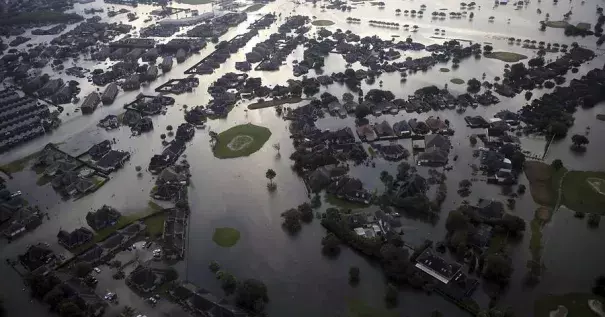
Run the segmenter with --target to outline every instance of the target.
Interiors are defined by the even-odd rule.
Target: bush
[[[597,214],[593,213],[590,213],[588,217],[588,224],[589,226],[594,228],[598,227],[600,222],[601,216]]]
[[[551,163],[551,167],[556,171],[557,171],[563,167],[563,164],[561,160],[560,159],[556,159]]]
[[[328,233],[322,240],[322,252],[324,255],[331,256],[337,256],[340,252],[340,240],[332,233]]]
[[[211,272],[216,274],[220,269],[220,265],[219,263],[215,261],[211,261],[209,265],[209,269]]]
[[[386,303],[391,306],[396,306],[398,298],[397,299],[398,292],[396,286],[392,284],[388,284],[386,289],[385,298]]]
[[[265,284],[259,280],[253,279],[249,279],[237,284],[235,295],[235,301],[238,306],[248,311],[258,314],[263,312],[266,304],[269,300],[267,292],[267,288]]]

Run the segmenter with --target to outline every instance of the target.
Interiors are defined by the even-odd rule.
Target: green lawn
[[[36,152],[22,158],[9,163],[2,166],[0,166],[0,170],[5,172],[8,173],[15,173],[23,171],[27,165],[32,159],[36,158],[39,154],[39,152]]]
[[[398,316],[397,312],[388,310],[384,308],[379,308],[373,307],[361,300],[356,299],[354,300],[349,300],[347,304],[348,311],[347,314],[348,317],[394,317]]]
[[[510,63],[515,63],[527,58],[527,56],[520,54],[512,52],[491,52],[493,53],[485,54],[485,57],[499,60]]]
[[[251,155],[261,149],[271,135],[271,131],[267,128],[250,124],[246,124],[233,127],[219,134],[214,149],[214,153],[215,157],[223,159],[226,158],[233,158]],[[247,143],[239,143],[238,140],[247,140],[251,140]],[[236,142],[231,143],[235,138]]]
[[[264,7],[264,4],[256,3],[258,4],[254,4],[244,10],[244,12],[254,12],[259,10]]]
[[[150,237],[154,238],[162,235],[164,229],[164,225],[166,218],[166,213],[162,213],[146,219],[145,218],[144,223],[147,227],[146,230]]]
[[[52,181],[52,177],[46,176],[47,175],[42,175],[37,179],[36,184],[38,186],[43,186],[51,182]]]
[[[565,306],[568,310],[568,317],[599,317],[588,307],[588,300],[593,299],[598,299],[603,302],[605,299],[599,297],[595,295],[586,293],[570,293],[562,295],[547,295],[537,300],[534,304],[534,317],[550,317],[550,312],[557,309],[559,305]]]
[[[279,99],[273,100],[269,100],[261,102],[251,103],[253,104],[248,105],[248,109],[252,110],[265,108],[269,107],[273,107],[285,104],[291,104],[301,102],[303,99],[299,97],[293,97],[289,98]]]
[[[240,237],[240,233],[237,229],[226,227],[221,228],[216,228],[213,237],[213,241],[218,245],[222,247],[231,247],[235,245],[239,241]]]
[[[348,209],[356,209],[365,208],[368,206],[367,205],[359,203],[352,202],[345,200],[339,198],[334,195],[325,193],[324,199],[325,203],[329,204],[336,207]]]
[[[605,196],[594,189],[587,180],[593,178],[601,179],[605,180],[605,172],[577,171],[570,171],[565,177],[563,181],[562,192],[563,190],[562,204],[575,211],[581,211],[590,213],[605,214],[605,209],[602,207],[605,206]],[[557,186],[559,178],[553,176],[553,186]]]

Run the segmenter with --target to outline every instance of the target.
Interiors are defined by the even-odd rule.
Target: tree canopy
[[[266,285],[262,281],[255,279],[247,279],[242,282],[238,284],[235,293],[235,300],[237,305],[246,310],[257,313],[264,311],[265,305],[269,300]]]

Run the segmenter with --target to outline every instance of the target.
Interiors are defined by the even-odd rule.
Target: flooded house
[[[175,56],[177,61],[177,63],[182,63],[186,60],[187,56],[187,52],[183,49],[182,48],[178,50]]]
[[[114,103],[113,102],[117,96],[119,91],[117,84],[114,83],[110,83],[105,89],[101,97],[103,104],[108,105],[112,103]]]
[[[160,65],[160,67],[164,73],[169,72],[172,68],[173,64],[173,60],[172,56],[165,56],[162,61]]]
[[[110,206],[104,205],[102,207],[94,212],[87,212],[86,219],[87,223],[93,230],[98,231],[110,226],[114,226],[118,221],[121,215],[116,209]]]
[[[98,168],[105,173],[109,173],[114,171],[119,168],[124,166],[125,162],[130,159],[130,153],[125,151],[115,150],[110,150],[99,160],[96,163],[97,168]]]
[[[96,92],[92,92],[88,95],[87,95],[82,104],[80,107],[83,114],[92,114],[100,103],[101,99],[98,93]]]
[[[40,243],[28,247],[27,251],[23,254],[18,256],[20,263],[27,269],[31,272],[42,266],[49,264],[55,260],[56,256],[53,251],[49,248],[48,244]]]
[[[138,74],[132,74],[131,76],[126,79],[122,85],[122,88],[126,91],[138,90],[140,87],[140,79]]]
[[[44,86],[37,91],[37,95],[42,98],[51,96],[52,95],[59,91],[64,85],[64,81],[62,79],[58,78],[59,79],[52,79],[47,82]]]
[[[75,229],[71,233],[61,229],[57,236],[59,244],[65,247],[66,249],[71,250],[87,243],[91,241],[94,235],[92,231],[84,227]]]

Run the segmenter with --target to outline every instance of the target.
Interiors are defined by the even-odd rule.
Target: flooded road
[[[325,233],[318,220],[304,227],[294,238],[283,231],[280,213],[308,200],[303,181],[291,170],[289,157],[293,150],[286,123],[270,108],[246,111],[247,103],[241,102],[226,119],[209,121],[206,130],[197,130],[185,153],[192,175],[189,197],[192,212],[186,260],[178,265],[182,278],[218,294],[222,294],[219,284],[207,267],[213,259],[239,278],[253,277],[265,281],[269,290],[268,312],[270,316],[333,316],[346,312],[348,300],[360,299],[375,307],[383,307],[385,283],[380,267],[345,247],[337,259],[327,259],[321,253],[321,239]],[[533,57],[536,51],[508,44],[507,38],[512,36],[568,45],[575,41],[589,48],[595,48],[596,37],[567,38],[561,29],[538,30],[538,23],[548,11],[551,20],[558,20],[573,6],[572,21],[595,23],[595,5],[603,5],[603,1],[572,2],[533,1],[519,11],[512,4],[492,8],[492,2],[481,3],[473,20],[461,19],[432,20],[430,13],[445,8],[458,12],[460,3],[453,1],[428,2],[425,17],[395,16],[395,9],[420,9],[420,1],[385,1],[387,8],[381,9],[366,2],[357,3],[351,12],[325,11],[311,5],[278,0],[249,15],[248,20],[221,37],[225,41],[245,31],[249,24],[268,12],[282,13],[282,17],[269,29],[262,31],[212,75],[200,76],[200,86],[192,93],[175,96],[176,102],[164,116],[153,117],[155,130],[134,138],[126,127],[109,133],[95,126],[106,115],[123,113],[122,105],[133,100],[139,92],[121,92],[112,106],[100,106],[90,117],[74,113],[75,105],[67,105],[62,126],[51,134],[1,156],[0,163],[6,163],[38,150],[49,142],[59,143],[60,148],[71,153],[80,153],[104,139],[116,139],[115,149],[128,150],[133,155],[126,167],[111,175],[111,180],[96,192],[76,201],[62,201],[49,185],[37,187],[35,173],[28,170],[15,174],[8,188],[22,191],[27,199],[48,212],[51,219],[35,231],[2,248],[2,257],[16,257],[27,245],[42,241],[56,243],[56,234],[61,228],[70,230],[85,224],[86,213],[108,203],[125,214],[137,212],[146,207],[154,180],[148,172],[137,178],[135,166],[147,167],[150,156],[162,151],[160,136],[168,125],[177,126],[183,122],[183,106],[205,105],[208,101],[207,87],[225,72],[234,71],[235,62],[242,61],[255,44],[267,38],[292,13],[335,21],[328,29],[349,29],[361,36],[376,35],[387,38],[394,34],[428,45],[445,41],[433,38],[435,28],[447,30],[442,37],[492,43],[495,51],[511,51]],[[540,284],[532,289],[525,288],[522,281],[526,271],[531,233],[528,227],[522,240],[509,246],[515,269],[511,284],[500,302],[501,306],[512,306],[518,316],[530,316],[534,300],[542,294],[589,290],[595,276],[603,273],[605,254],[594,251],[605,249],[605,229],[588,229],[585,222],[574,218],[572,213],[561,209],[544,231],[544,238],[548,243],[543,253],[546,269]],[[415,245],[427,239],[438,241],[444,239],[446,214],[463,200],[456,192],[460,180],[472,177],[470,164],[479,162],[473,155],[468,136],[479,131],[468,128],[461,117],[468,115],[481,115],[487,118],[502,110],[516,111],[526,104],[522,94],[513,98],[499,97],[501,102],[494,106],[469,109],[462,115],[451,111],[390,115],[369,118],[373,122],[424,119],[432,115],[449,120],[456,133],[451,139],[458,160],[452,163],[454,169],[447,173],[448,194],[438,221],[432,223],[420,218],[403,218],[405,242]],[[438,68],[452,65],[439,64],[428,71],[410,75],[404,85],[396,73],[382,75],[383,89],[391,90],[398,97],[405,97],[426,85],[447,86],[454,95],[465,92],[466,86],[449,83],[452,78],[480,78],[484,72],[488,81],[502,74],[505,63],[496,59],[463,60],[458,69],[442,74]],[[594,118],[603,111],[601,105],[589,110],[577,110],[575,124],[568,134],[582,133],[591,125],[589,152],[579,158],[569,151],[569,139],[552,144],[546,162],[559,157],[571,169],[604,170],[605,151],[599,138],[605,131],[605,125]],[[263,148],[248,158],[218,160],[210,149],[208,131],[219,132],[247,121],[271,129],[272,135]],[[401,290],[397,311],[400,316],[428,316],[436,308],[449,316],[465,316],[465,312],[440,297],[410,290]],[[18,276],[8,265],[0,272],[8,278],[0,290],[9,313],[32,308],[31,316],[44,316],[40,307],[30,303],[26,292],[13,292],[12,285],[20,285]],[[362,180],[368,189],[382,191],[379,174],[383,169],[395,174],[397,164],[377,159],[375,167],[354,167],[350,174]],[[278,72],[248,72],[251,77],[261,77],[265,85],[285,84],[292,76],[292,61],[302,59],[303,47],[298,47]],[[154,94],[153,89],[170,79],[186,77],[183,72],[211,52],[213,44],[140,90],[146,94]],[[216,227],[234,227],[242,233],[239,243],[230,249],[218,247],[211,239]],[[468,201],[475,202],[480,198],[504,199],[498,186],[475,182]],[[530,222],[537,207],[528,192],[518,200],[514,213]],[[369,18],[420,26],[418,33],[367,26]],[[319,128],[334,129],[354,125],[354,118],[338,119],[328,117],[317,122]],[[332,54],[325,61],[324,74],[344,70],[342,56]],[[596,51],[599,56],[583,66],[577,74],[568,74],[568,79],[577,78],[590,69],[603,66],[602,51]],[[544,140],[522,139],[523,148],[539,155],[544,149]],[[277,192],[269,193],[266,188],[265,172],[269,167],[276,171]],[[348,285],[348,268],[357,265],[361,272],[361,283],[355,288]],[[158,7],[141,5],[134,9],[141,18],[134,22],[138,29],[144,25],[145,14]],[[339,97],[348,89],[335,84],[321,89]],[[93,4],[75,5],[77,13],[92,7],[111,7],[98,0]],[[480,288],[474,297],[485,307],[489,299]],[[81,82],[81,97],[97,88],[86,82]],[[201,12],[211,10],[211,5],[189,6],[174,3],[174,7],[194,7]],[[346,17],[362,18],[362,24],[346,24]],[[97,68],[95,61],[83,61],[81,67]],[[426,53],[406,52],[401,57],[421,56]],[[271,145],[277,143],[281,146],[281,159]],[[550,90],[534,90],[534,99]],[[378,88],[378,83],[371,86],[363,83],[362,89]],[[419,172],[427,176],[429,168],[419,167]],[[125,15],[118,15],[108,21],[126,19]],[[546,59],[554,59],[559,55],[548,53]],[[410,150],[409,140],[400,143]],[[529,185],[523,176],[519,183]],[[591,260],[577,264],[583,257]],[[488,16],[494,16],[494,22],[488,22]],[[540,7],[543,15],[535,14]]]

